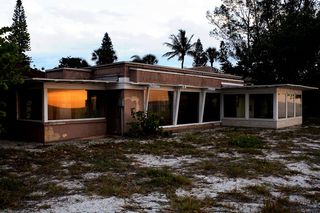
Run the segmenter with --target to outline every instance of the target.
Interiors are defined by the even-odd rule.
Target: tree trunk
[[[184,58],[182,58],[181,67],[182,70],[184,67]]]

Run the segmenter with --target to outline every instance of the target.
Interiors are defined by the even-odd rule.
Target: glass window
[[[191,92],[181,92],[180,99],[178,117],[178,124],[198,123],[199,99],[199,93]]]
[[[288,117],[294,117],[294,94],[287,94],[287,107]]]
[[[296,111],[296,116],[302,116],[302,97],[299,93],[299,96],[298,93],[295,97]]]
[[[207,93],[206,95],[204,111],[203,120],[203,122],[218,121],[220,120],[220,94],[211,93]]]
[[[278,117],[279,119],[286,118],[286,94],[284,93],[278,93]]]
[[[272,119],[273,117],[273,94],[250,94],[249,99],[249,117],[252,118],[261,118]]]
[[[48,119],[51,120],[76,119],[89,118],[103,117],[105,113],[104,95],[98,91],[76,90],[52,89],[48,89]]]
[[[42,113],[43,115],[42,106],[43,101],[42,94],[42,90],[38,90],[34,89],[35,90],[28,90],[20,91],[19,94],[19,119],[36,120],[42,120]]]
[[[224,95],[224,117],[233,117],[244,118],[245,116],[245,95],[241,95]]]
[[[154,113],[155,114],[161,117],[163,122],[161,125],[172,125],[172,120],[173,114],[172,116],[173,108],[173,92],[171,91],[157,90],[150,90],[148,104],[148,112]]]

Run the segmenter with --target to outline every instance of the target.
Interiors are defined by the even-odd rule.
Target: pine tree
[[[92,55],[92,59],[94,62],[95,60],[97,65],[107,64],[115,62],[117,59],[117,57],[115,51],[113,50],[113,46],[110,38],[107,32],[106,32],[102,41],[101,47],[93,52]]]
[[[30,45],[30,36],[27,30],[27,26],[25,13],[23,5],[21,0],[17,0],[16,5],[14,12],[13,19],[12,17],[13,22],[11,28],[12,33],[9,37],[10,40],[18,46],[21,53],[24,53],[31,50]]]
[[[190,55],[193,57],[193,65],[194,67],[205,66],[208,60],[206,56],[206,54],[203,50],[203,46],[200,39],[198,39],[196,43],[194,45],[194,50],[192,50]]]

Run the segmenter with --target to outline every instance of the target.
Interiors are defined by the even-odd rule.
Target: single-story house
[[[45,143],[57,141],[113,134],[122,135],[128,131],[128,123],[132,121],[131,111],[150,111],[163,117],[165,122],[164,129],[173,130],[201,127],[206,128],[218,125],[229,126],[275,128],[279,128],[302,124],[302,91],[316,88],[290,84],[246,86],[242,78],[238,76],[197,69],[182,69],[128,62],[120,62],[106,65],[90,67],[84,69],[66,68],[47,70],[44,77],[34,77],[26,79],[24,84],[16,90],[15,105],[12,109],[15,121],[14,130],[15,134],[26,140],[40,141]]]

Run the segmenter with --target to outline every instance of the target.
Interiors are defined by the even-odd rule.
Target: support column
[[[177,125],[178,117],[179,107],[180,99],[181,89],[179,88],[177,89],[176,89],[175,93],[174,102],[173,117],[173,125]]]
[[[224,117],[224,95],[222,94],[220,94],[220,120],[221,122]]]
[[[205,107],[206,91],[202,91],[201,93],[200,91],[199,100],[199,108],[198,121],[199,123],[203,123],[204,107]]]
[[[43,111],[43,120],[44,122],[48,122],[48,90],[46,85],[44,82],[43,91],[43,103],[42,107]]]
[[[273,120],[278,120],[278,94],[277,90],[276,90],[273,95]]]
[[[147,112],[148,108],[149,97],[150,91],[150,87],[146,87],[146,91],[144,95],[145,95],[144,100],[144,112]]]
[[[245,119],[248,120],[249,118],[249,112],[250,114],[249,109],[249,104],[250,106],[249,101],[249,95],[247,92],[245,95]]]

